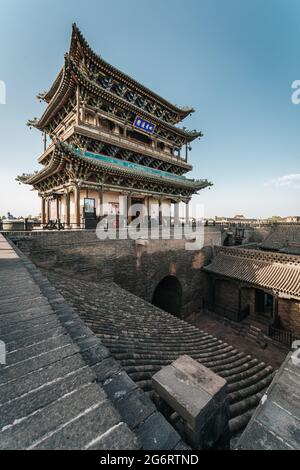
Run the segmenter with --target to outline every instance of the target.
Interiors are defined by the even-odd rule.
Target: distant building
[[[225,225],[227,224],[232,225],[249,225],[261,223],[265,222],[264,220],[256,218],[246,218],[245,216],[241,215],[237,215],[233,217],[225,217],[215,216],[215,220],[216,224],[220,224]]]
[[[240,214],[233,217],[215,216],[215,220],[216,224],[225,225],[254,225],[269,224],[296,223],[300,223],[300,216],[296,216],[280,217],[279,216],[267,218],[248,218]]]
[[[283,222],[290,223],[300,223],[300,216],[288,216],[283,218]]]

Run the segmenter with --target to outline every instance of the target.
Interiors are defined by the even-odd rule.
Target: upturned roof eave
[[[40,118],[33,120],[28,121],[27,125],[34,127],[42,131],[48,124],[52,117],[55,113],[61,106],[65,100],[69,97],[72,91],[70,87],[75,86],[75,82],[71,74],[68,66],[67,57],[65,57],[65,63],[62,72],[61,78],[58,86],[51,100]]]
[[[172,180],[171,178],[162,176],[148,175],[141,170],[140,171],[133,169],[123,168],[101,162],[91,157],[82,156],[74,151],[66,144],[59,141],[56,144],[50,161],[47,166],[38,172],[26,178],[23,176],[18,177],[18,180],[25,184],[34,185],[46,178],[51,174],[56,171],[59,165],[58,161],[55,157],[58,153],[59,150],[68,155],[71,155],[73,159],[79,160],[83,163],[87,163],[91,165],[91,167],[96,167],[119,173],[121,172],[125,175],[130,175],[153,181],[159,181],[171,186],[193,189],[194,192],[204,189],[213,184],[205,180],[190,180],[188,179],[181,181]]]
[[[102,58],[99,54],[95,53],[75,23],[73,23],[72,27],[72,31],[70,49],[70,55],[76,55],[77,47],[77,40],[81,46],[83,51],[87,53],[95,62],[110,70],[117,76],[122,77],[123,80],[133,85],[144,93],[151,96],[158,102],[181,116],[183,119],[196,110],[192,107],[180,107],[170,102],[161,96],[128,75],[117,68],[113,66]]]
[[[64,67],[62,67],[56,77],[53,83],[48,91],[41,93],[40,92],[37,96],[37,98],[42,100],[49,104],[51,100],[55,94],[60,84],[62,76],[64,69]]]
[[[203,135],[201,131],[197,132],[188,132],[164,121],[157,117],[153,116],[149,113],[128,102],[121,97],[116,96],[107,90],[102,89],[99,85],[89,79],[79,68],[76,63],[72,60],[70,56],[66,54],[65,57],[65,64],[62,70],[60,82],[56,89],[56,91],[44,112],[40,118],[36,120],[28,121],[28,125],[35,127],[40,130],[43,130],[48,124],[56,109],[66,100],[66,96],[70,91],[70,86],[75,86],[77,82],[74,77],[77,77],[78,81],[80,81],[82,85],[88,87],[88,86],[93,87],[96,92],[103,94],[107,97],[107,100],[118,101],[133,111],[134,113],[146,118],[174,133],[183,137],[188,143]],[[65,94],[61,93],[65,87],[66,89]]]

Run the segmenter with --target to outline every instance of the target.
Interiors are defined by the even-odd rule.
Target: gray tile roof
[[[272,228],[270,233],[268,237],[262,242],[262,247],[266,249],[279,250],[284,250],[285,252],[293,254],[293,253],[297,254],[300,249],[300,224],[275,224]],[[296,249],[296,251],[293,250]]]
[[[300,298],[300,257],[283,254],[265,252],[258,250],[238,248],[216,247],[216,255],[210,264],[204,268],[208,272],[245,282],[252,285],[272,290],[282,296],[292,297],[298,299]]]
[[[152,375],[184,354],[189,355],[227,380],[230,400],[230,425],[231,435],[234,436],[244,429],[266,388],[272,380],[272,368],[254,358],[239,351],[233,347],[143,300],[110,281],[95,282],[71,277],[66,273],[51,270],[47,274],[51,281],[91,328],[134,382],[156,403],[157,399],[152,387]],[[118,409],[127,408],[120,397],[115,403]],[[136,420],[136,413],[132,414],[131,421]],[[143,397],[136,392],[137,397]]]

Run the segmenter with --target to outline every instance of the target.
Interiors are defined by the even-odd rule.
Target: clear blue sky
[[[300,77],[300,0],[153,0],[149,2],[129,0],[0,0],[0,80],[5,81],[7,88],[7,105],[0,105],[0,215],[12,210],[16,216],[40,212],[37,194],[13,181],[17,174],[38,169],[37,158],[42,151],[42,136],[36,129],[30,130],[24,125],[28,119],[42,114],[45,105],[39,103],[35,97],[37,93],[48,89],[63,63],[64,52],[68,52],[72,22],[76,22],[94,50],[111,63],[174,103],[193,106],[196,110],[193,116],[186,119],[184,125],[202,130],[205,136],[194,144],[189,160],[194,166],[192,177],[209,179],[215,184],[212,189],[201,192],[197,200],[204,203],[206,216],[244,214],[248,216],[263,216],[299,214],[300,172],[299,164],[300,134],[300,107],[291,103],[291,83]]]

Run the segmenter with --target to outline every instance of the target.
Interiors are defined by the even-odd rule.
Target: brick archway
[[[152,299],[152,304],[180,318],[181,318],[182,300],[182,287],[180,282],[177,277],[172,275],[168,275],[161,280],[156,287]]]

